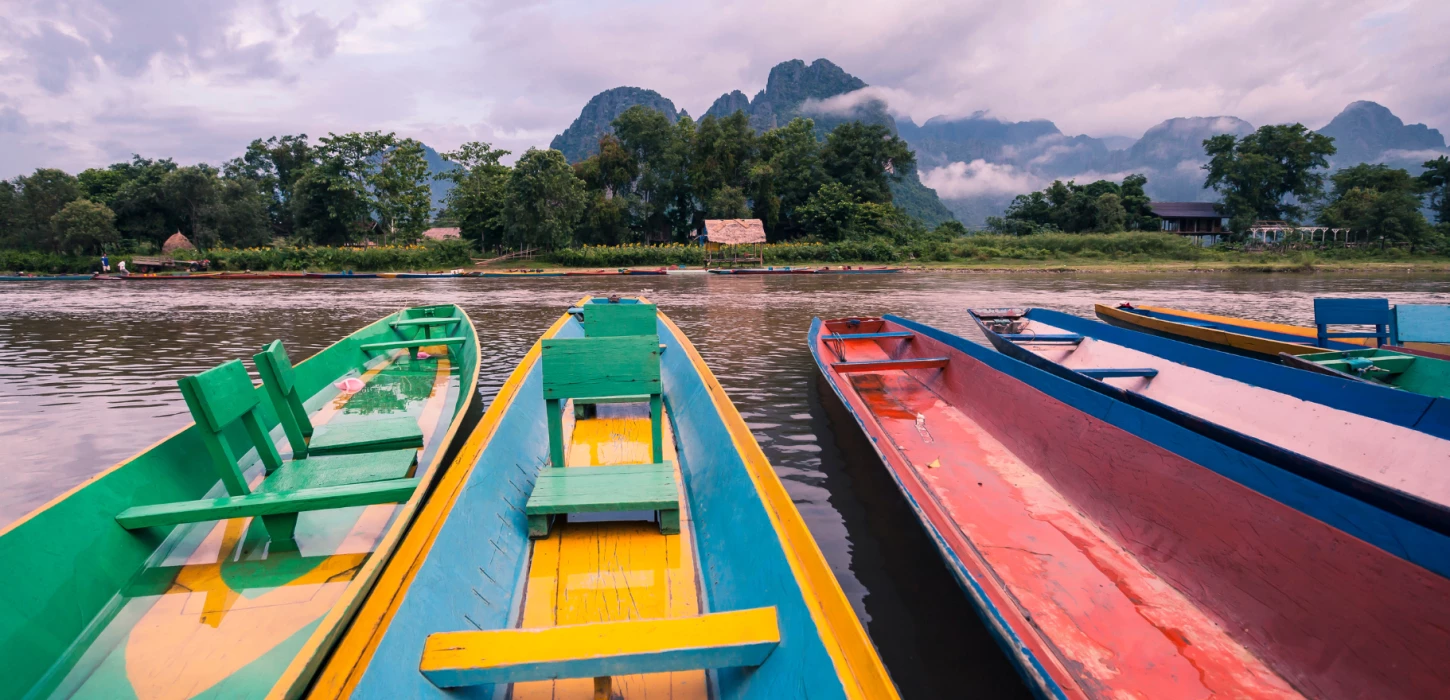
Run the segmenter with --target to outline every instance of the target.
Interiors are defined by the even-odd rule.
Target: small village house
[[[1217,204],[1210,202],[1151,202],[1150,207],[1153,214],[1162,220],[1161,230],[1193,237],[1196,244],[1203,245],[1212,245],[1218,242],[1219,237],[1227,232],[1226,219],[1217,209]]]

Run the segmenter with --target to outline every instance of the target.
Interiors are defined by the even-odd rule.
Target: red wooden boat
[[[128,274],[121,277],[127,281],[196,281],[217,279],[221,273],[212,272],[210,273],[189,273],[145,274]]]
[[[1288,504],[1283,490],[1332,506],[1345,521],[1369,524],[1392,515],[1124,402],[957,336],[895,316],[814,321],[808,346],[833,393],[853,415],[959,582],[1022,675],[1040,696],[1055,698],[1317,697],[1346,698],[1435,697],[1450,686],[1450,579],[1340,530],[1324,517]],[[1411,547],[1447,552],[1442,536],[1428,532]]]
[[[220,273],[217,278],[223,280],[245,280],[272,279],[273,275],[269,273],[235,272],[229,272],[227,273]]]

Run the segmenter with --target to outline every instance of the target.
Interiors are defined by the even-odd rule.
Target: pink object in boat
[[[349,377],[334,383],[334,387],[343,393],[351,394],[360,391],[364,386],[363,381],[356,377]]]
[[[432,356],[428,353],[420,350],[417,354],[417,359],[427,359]]]

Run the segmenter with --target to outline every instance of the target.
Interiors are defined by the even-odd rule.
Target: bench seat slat
[[[377,342],[363,344],[358,347],[365,352],[381,350],[422,347],[426,346],[460,344],[464,343],[467,339],[463,337],[445,337],[431,339],[425,338],[419,339]]]
[[[646,465],[625,465],[605,467],[585,467],[551,468],[541,472],[526,505],[526,514],[531,515],[677,509],[679,505],[672,464],[663,463]]]
[[[938,357],[934,358],[913,358],[894,360],[848,362],[832,363],[832,369],[840,373],[863,372],[874,372],[894,370],[927,369],[944,368],[950,360],[946,357]]]
[[[825,340],[830,341],[854,340],[863,339],[889,339],[893,338],[910,339],[915,337],[915,333],[908,331],[900,331],[898,332],[856,333],[852,334],[834,334],[825,336]]]
[[[441,318],[422,318],[397,321],[390,323],[390,326],[394,328],[421,326],[426,326],[449,325],[458,323],[462,321],[462,317],[445,317]]]
[[[390,480],[342,486],[322,487],[293,492],[261,493],[242,496],[133,507],[123,512],[115,518],[123,528],[132,529],[243,517],[293,513],[353,506],[403,502],[407,500],[420,483],[420,478]]]
[[[1138,377],[1153,378],[1160,372],[1153,368],[1086,368],[1075,370],[1085,376],[1097,379],[1112,378],[1133,378]]]
[[[774,607],[714,613],[691,617],[617,621],[539,628],[435,633],[427,636],[419,666],[420,672],[439,688],[574,678],[586,678],[761,665],[780,642],[777,614]]]

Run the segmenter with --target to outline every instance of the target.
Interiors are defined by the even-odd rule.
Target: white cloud
[[[218,162],[239,152],[251,137],[364,129],[394,130],[448,150],[460,139],[493,136],[513,151],[548,143],[596,92],[623,84],[652,88],[698,116],[721,94],[738,88],[750,95],[764,87],[768,70],[781,60],[827,58],[874,86],[846,100],[884,99],[892,111],[920,122],[939,114],[958,116],[984,110],[1004,120],[1051,119],[1066,133],[1137,134],[1168,117],[1234,115],[1256,124],[1296,121],[1318,128],[1357,98],[1379,101],[1405,120],[1450,131],[1450,44],[1444,41],[1450,6],[1445,0],[1405,0],[1392,6],[1355,0],[1219,0],[1190,4],[1143,0],[1067,4],[1049,1],[919,0],[907,11],[892,3],[844,0],[826,6],[805,0],[674,3],[644,0],[534,0],[518,3],[441,0],[70,0],[8,0],[0,27],[0,95],[17,110],[24,132],[5,131],[6,144],[38,144],[0,148],[0,178],[48,164],[73,170],[101,164],[117,150]],[[127,120],[127,129],[113,129],[102,117]],[[188,130],[172,130],[183,116]]]
[[[1040,189],[1041,181],[1031,174],[1006,164],[995,164],[978,159],[970,162],[954,162],[942,167],[934,168],[920,173],[921,183],[937,192],[938,196],[944,199],[957,199],[987,195],[1014,195]]]

